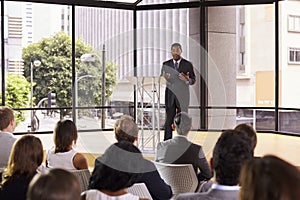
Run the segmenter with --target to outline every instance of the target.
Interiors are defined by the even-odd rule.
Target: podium
[[[162,86],[166,84],[165,78],[158,76],[148,76],[146,77],[126,77],[135,87],[135,108],[136,122],[140,129],[140,131],[137,143],[138,146],[141,151],[147,153],[155,153],[156,148],[157,144],[160,140],[160,129],[163,125],[165,116],[165,111],[161,111],[160,104],[164,102],[164,99],[160,98],[165,96],[161,92]]]

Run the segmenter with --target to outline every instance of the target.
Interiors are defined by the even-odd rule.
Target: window
[[[291,31],[300,32],[300,16],[290,15],[288,17],[288,31]]]
[[[289,63],[293,63],[300,64],[300,48],[289,48]]]

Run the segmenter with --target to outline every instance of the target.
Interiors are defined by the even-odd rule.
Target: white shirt
[[[210,187],[213,189],[221,190],[225,191],[223,190],[228,191],[237,191],[235,190],[239,191],[240,190],[240,186],[230,186],[224,185],[214,184]]]
[[[64,152],[54,153],[55,147],[53,147],[47,151],[47,167],[52,168],[62,168],[68,170],[76,170],[76,169],[73,163],[73,158],[77,153],[78,152],[73,149],[67,152]]]
[[[132,194],[128,193],[118,196],[110,196],[105,194],[98,190],[92,189],[90,190],[88,190],[82,193],[83,194],[81,195],[86,194],[86,200],[139,200],[139,197]]]

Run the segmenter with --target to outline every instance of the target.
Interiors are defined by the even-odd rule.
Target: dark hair
[[[35,175],[30,183],[27,194],[27,200],[80,200],[80,194],[81,190],[79,182],[77,178],[70,172],[63,169],[55,168],[48,170],[44,173]]]
[[[8,127],[10,122],[13,120],[14,120],[14,114],[12,109],[4,106],[2,108],[1,106],[0,113],[0,130],[2,130]]]
[[[292,200],[299,199],[300,195],[300,173],[296,167],[285,161],[275,156],[268,155],[261,158],[256,158],[248,161],[243,167],[241,171],[240,182],[241,186],[240,195],[240,200],[281,200],[283,199],[288,200]]]
[[[253,150],[256,146],[257,142],[257,135],[255,130],[252,125],[247,123],[242,123],[244,124],[240,124],[236,126],[234,130],[236,130],[244,133],[251,139]]]
[[[9,158],[7,169],[3,173],[3,178],[2,185],[6,185],[5,184],[21,177],[24,177],[30,179],[35,175],[37,169],[41,164],[43,160],[43,147],[40,139],[32,135],[24,135],[15,142],[12,148],[12,151]]]
[[[174,43],[171,45],[171,49],[172,51],[173,47],[179,47],[179,48],[182,52],[182,48],[180,43]]]
[[[213,164],[214,170],[216,174],[216,180],[219,184],[232,186],[238,184],[240,171],[244,162],[252,158],[253,156],[253,151],[250,139],[242,133],[235,130],[227,130],[222,133],[217,142],[214,148],[213,153]]]
[[[192,120],[187,113],[183,112],[181,112],[177,114],[176,115],[174,118],[174,125],[179,135],[188,135],[186,134],[190,131],[192,124]]]
[[[132,117],[127,115],[125,115],[116,121],[116,122],[114,126],[115,136],[118,141],[122,141],[122,140],[131,142],[132,143],[133,143],[138,135],[138,128]]]
[[[106,190],[111,192],[115,192],[127,188],[131,186],[139,179],[141,175],[139,170],[134,171],[136,169],[140,169],[140,165],[143,158],[141,153],[138,148],[131,143],[127,141],[121,141],[110,146],[105,152],[102,157],[97,158],[95,162],[95,167],[91,176],[89,184],[89,189]]]
[[[70,120],[65,120],[61,121],[58,121],[55,128],[54,133],[55,152],[55,153],[62,152],[67,152],[69,147],[69,146],[73,144],[73,142],[76,143],[78,136],[77,130],[76,126],[74,122]]]

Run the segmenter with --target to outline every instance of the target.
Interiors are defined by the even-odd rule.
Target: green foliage
[[[33,66],[33,77],[34,85],[33,94],[36,105],[41,99],[46,98],[49,91],[56,93],[56,103],[57,107],[70,107],[72,104],[72,53],[71,38],[63,32],[60,32],[48,38],[45,38],[38,42],[30,45],[26,48],[23,49],[23,55],[25,76],[29,82],[30,80],[30,63],[36,60],[41,60],[41,66]],[[97,106],[101,105],[101,65],[98,60],[96,62],[82,63],[80,60],[81,55],[94,52],[91,46],[87,45],[86,46],[82,40],[77,40],[75,43],[75,62],[77,77],[79,77],[86,75],[91,75],[94,77],[87,77],[83,78],[78,81],[78,106]],[[108,99],[111,94],[110,88],[116,84],[116,74],[117,66],[111,62],[106,65],[106,98]]]
[[[29,105],[30,83],[26,80],[24,76],[19,75],[7,74],[7,80],[5,97],[6,99],[6,106],[13,108],[25,108],[29,106]],[[24,113],[24,111],[16,111],[15,114],[15,118],[17,123],[18,123],[25,120]]]

